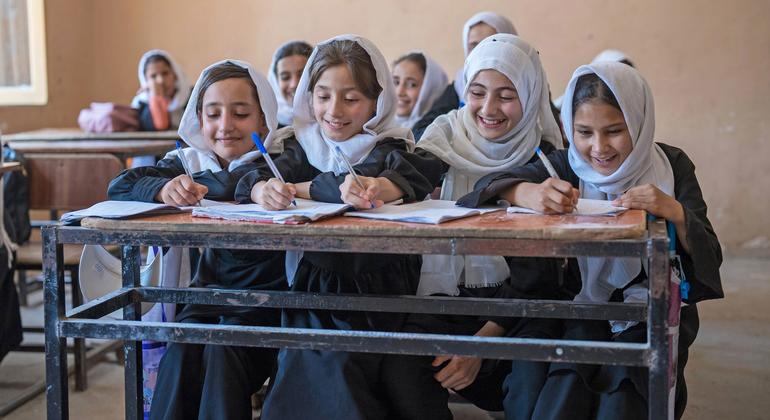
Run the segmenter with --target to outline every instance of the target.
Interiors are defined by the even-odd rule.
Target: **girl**
[[[268,79],[275,93],[278,105],[278,119],[279,127],[291,125],[293,116],[293,100],[301,76],[308,59],[313,49],[311,45],[303,41],[291,41],[282,45],[278,48],[273,56],[268,73]]]
[[[535,147],[551,150],[561,146],[558,128],[549,108],[547,80],[536,50],[525,41],[513,35],[497,34],[482,41],[470,54],[465,62],[464,76],[468,82],[463,95],[467,102],[466,106],[439,117],[426,131],[415,152],[427,161],[437,161],[445,174],[440,199],[455,200],[469,193],[478,179],[490,173],[517,167],[536,159]],[[483,361],[479,358],[438,355],[434,357],[410,356],[386,356],[387,385],[399,417],[413,419],[452,419],[448,407],[448,390],[453,389],[482,408],[489,410],[502,410],[502,380],[510,371],[510,362]],[[505,258],[496,256],[470,256],[424,255],[418,294],[471,297],[520,298],[559,298],[563,295],[558,284],[558,264],[548,259]],[[411,315],[405,328],[409,332],[462,334],[484,336],[552,336],[552,321],[538,322],[504,318],[486,319],[464,316]]]
[[[162,202],[179,206],[193,205],[204,198],[216,200],[232,201],[237,180],[248,171],[256,169],[261,154],[255,150],[250,135],[256,131],[270,146],[277,123],[275,97],[266,79],[245,62],[226,60],[211,65],[201,73],[181,121],[179,134],[190,147],[182,150],[193,174],[192,179],[186,175],[177,152],[171,152],[155,166],[126,170],[111,182],[108,193],[110,199]],[[151,412],[152,419],[185,418],[213,418],[251,419],[251,395],[259,389],[274,369],[276,353],[273,349],[171,343],[161,362]],[[192,285],[199,287],[268,290],[285,290],[284,252],[216,249],[204,249]],[[177,322],[274,326],[279,325],[279,312],[275,310],[222,306],[186,305],[177,317]]]
[[[131,106],[139,110],[140,120],[141,131],[160,131],[174,129],[178,127],[190,93],[186,78],[180,67],[166,51],[156,49],[146,52],[141,58],[138,65],[139,91],[132,101]]]
[[[568,85],[561,114],[571,148],[552,153],[549,157],[561,180],[551,179],[541,162],[485,178],[477,185],[479,193],[465,204],[472,205],[500,197],[513,203],[547,213],[562,213],[571,211],[578,197],[611,200],[616,205],[643,210],[672,222],[676,228],[676,249],[682,260],[684,276],[692,287],[681,311],[675,414],[678,419],[682,415],[686,402],[686,389],[683,373],[689,349],[699,328],[696,302],[723,297],[719,268],[722,259],[720,245],[707,217],[707,211],[694,170],[694,165],[682,150],[653,140],[655,124],[653,99],[648,84],[633,67],[615,62],[602,62],[578,67]],[[553,363],[537,402],[528,412],[532,418],[647,418],[647,374],[644,368],[616,366],[597,366]],[[622,259],[581,257],[569,262],[583,285],[574,300],[592,302],[623,301],[647,302],[647,278],[642,261],[629,258]],[[564,339],[639,342],[646,341],[646,327],[636,323],[572,320],[566,322]]]
[[[472,50],[485,38],[496,33],[504,33],[517,35],[517,30],[508,18],[493,12],[479,12],[466,21],[463,28],[462,41],[466,60]],[[449,84],[423,120],[414,127],[415,136],[419,139],[427,126],[437,117],[464,105],[462,101],[465,90],[466,80],[463,79],[463,68],[457,70],[455,81]]]
[[[239,182],[236,195],[239,200],[255,202],[272,209],[287,208],[295,196],[327,202],[344,202],[359,208],[369,208],[400,198],[408,202],[422,199],[431,191],[434,180],[422,174],[431,174],[431,167],[416,167],[412,161],[417,157],[407,152],[414,145],[409,130],[398,126],[394,120],[396,108],[393,84],[385,59],[370,41],[354,35],[342,35],[321,43],[315,48],[303,73],[295,98],[295,117],[292,129],[284,129],[284,154],[274,161],[287,183],[280,183],[269,171],[259,170],[248,175]],[[278,373],[263,409],[263,419],[335,418],[358,419],[381,419],[389,414],[380,388],[382,355],[294,349],[280,349]],[[414,294],[419,276],[420,257],[416,255],[383,255],[350,253],[288,252],[287,257],[287,274],[293,291],[395,295]],[[285,327],[396,331],[401,328],[404,318],[401,314],[304,310],[285,310],[281,319]],[[332,153],[338,146],[352,163],[364,187],[360,189]]]
[[[422,119],[442,92],[448,83],[446,74],[438,64],[424,53],[418,52],[413,52],[399,58],[393,65],[393,79],[396,87],[397,105],[396,120],[402,126],[410,129]]]

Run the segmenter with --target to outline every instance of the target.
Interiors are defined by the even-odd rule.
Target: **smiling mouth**
[[[617,155],[613,155],[611,156],[605,157],[601,157],[591,156],[592,161],[599,166],[606,167],[611,165],[615,159],[616,159]]]
[[[477,116],[477,118],[482,127],[488,128],[491,129],[498,128],[503,125],[503,123],[507,120],[503,119],[496,119],[486,118],[479,116]]]
[[[324,123],[329,127],[334,130],[339,130],[343,128],[350,123],[336,122],[334,122],[326,120],[324,120]]]

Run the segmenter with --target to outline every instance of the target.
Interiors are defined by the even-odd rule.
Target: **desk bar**
[[[486,358],[552,361],[570,361],[580,363],[595,363],[640,366],[644,366],[648,358],[648,347],[646,343],[624,343],[521,338],[463,336],[428,334],[291,328],[178,323],[113,321],[109,326],[98,320],[68,320],[60,322],[63,335],[76,337],[113,338],[128,340],[140,339],[201,344],[214,342],[224,345],[270,347],[276,348],[285,347],[304,349],[349,351],[358,352],[427,355],[445,354],[476,355]]]
[[[650,298],[650,307],[647,326],[648,334],[648,342],[651,350],[649,354],[650,359],[647,364],[649,372],[649,402],[648,411],[649,419],[664,419],[669,418],[669,403],[670,375],[675,375],[675,366],[671,366],[670,351],[679,351],[675,348],[670,349],[668,337],[669,295],[670,272],[668,251],[669,245],[665,221],[657,220],[648,224],[651,238],[649,242],[650,252],[650,276],[649,280]]]
[[[43,229],[42,234],[43,241],[44,283],[44,324],[46,355],[46,379],[47,419],[67,419],[69,414],[68,401],[68,381],[66,337],[60,334],[59,327],[59,320],[65,318],[65,302],[63,250],[63,245],[58,242],[55,229]]]
[[[141,337],[135,341],[124,339],[124,369],[125,391],[125,419],[143,420],[143,405],[142,356]],[[138,246],[123,246],[122,251],[122,266],[123,288],[140,287],[140,270],[141,258]],[[141,303],[134,301],[123,308],[123,319],[127,321],[136,321],[141,322]]]

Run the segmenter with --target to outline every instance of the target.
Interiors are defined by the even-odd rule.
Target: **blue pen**
[[[335,146],[334,150],[339,161],[341,161],[344,165],[353,179],[357,184],[362,191],[366,191],[365,187],[355,172],[350,162],[342,151],[339,146]],[[372,209],[376,207],[373,201],[370,200],[370,205]]]
[[[178,152],[178,156],[181,162],[185,172],[188,177],[194,182],[192,174],[189,163],[187,161],[186,157],[183,152],[181,143],[178,139],[176,142],[176,148]],[[200,205],[199,201],[196,205]]]
[[[285,184],[286,183],[271,158],[266,149],[262,143],[258,133],[252,132],[251,136],[253,141],[258,149],[262,154],[264,158],[272,172],[275,178],[276,178]],[[292,205],[297,206],[296,200],[292,200]]]

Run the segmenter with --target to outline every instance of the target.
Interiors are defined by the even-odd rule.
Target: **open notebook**
[[[296,198],[297,206],[291,206],[287,209],[275,211],[265,209],[260,204],[223,204],[212,206],[194,208],[192,215],[196,217],[203,217],[227,220],[285,224],[301,224],[340,214],[351,207],[347,204],[325,203]]]
[[[588,199],[579,198],[576,210],[571,214],[576,215],[614,216],[618,215],[628,209],[624,207],[619,207],[611,205],[611,201],[604,200]],[[509,213],[542,214],[531,209],[516,206],[512,206],[507,209],[508,214]]]
[[[467,208],[456,206],[455,201],[443,200],[426,200],[426,201],[397,205],[387,204],[377,209],[358,211],[352,211],[345,213],[345,216],[359,217],[372,219],[431,224],[437,224],[452,220],[486,213],[490,212],[503,210],[505,207],[473,208]]]
[[[142,216],[182,212],[189,211],[196,207],[180,207],[169,205],[162,203],[156,203],[132,201],[113,201],[111,200],[98,203],[86,209],[69,212],[62,215],[60,219],[63,224],[74,224],[87,217],[97,217],[113,219],[119,219],[128,218],[136,216]],[[199,203],[203,206],[219,205],[223,203],[204,199]]]

